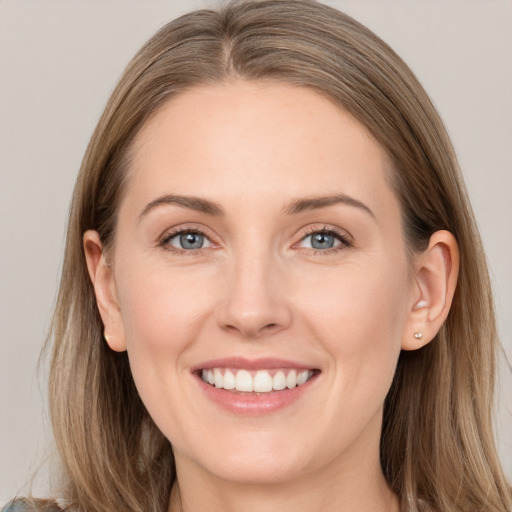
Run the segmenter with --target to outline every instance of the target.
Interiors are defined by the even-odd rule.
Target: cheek
[[[361,403],[372,403],[374,407],[379,405],[386,395],[395,371],[397,359],[401,349],[402,335],[407,317],[408,291],[407,265],[395,267],[394,272],[391,264],[376,265],[351,266],[331,275],[331,279],[324,281],[330,284],[321,291],[311,286],[307,287],[316,292],[310,294],[302,309],[309,312],[303,315],[309,322],[309,328],[320,341],[332,360],[332,377],[335,381],[332,385],[344,391],[356,407],[358,399]],[[397,267],[404,270],[398,271]]]
[[[209,307],[204,280],[191,278],[188,274],[185,279],[182,272],[171,272],[167,269],[151,268],[148,272],[147,265],[142,272],[133,271],[128,277],[121,268],[119,273],[123,278],[118,287],[119,291],[122,317],[129,350],[143,344],[150,352],[175,351],[194,335],[194,326],[198,324],[197,320],[202,316]]]
[[[187,391],[184,387],[185,359],[189,349],[201,335],[205,320],[209,315],[211,295],[208,291],[209,285],[205,280],[185,278],[184,273],[174,272],[153,266],[141,268],[126,261],[123,268],[119,266],[118,271],[121,278],[117,285],[131,371],[140,396],[153,419],[162,431],[170,438],[178,438],[182,435],[176,415],[177,411],[187,409]],[[125,271],[129,266],[130,272]]]
[[[199,285],[197,281],[184,280],[177,274],[147,265],[143,268],[138,268],[136,264],[126,263],[118,268],[120,278],[117,284],[127,348],[132,374],[139,393],[154,420],[159,424],[175,423],[169,416],[174,408],[173,404],[181,400],[182,389],[183,355],[199,335],[199,319],[206,307],[204,303],[204,294],[199,293]]]
[[[405,320],[408,297],[408,278],[405,268],[394,272],[391,265],[352,265],[331,273],[327,278],[320,280],[326,284],[320,287],[316,279],[316,287],[313,282],[305,283],[306,293],[301,293],[304,298],[304,309],[309,311],[308,316],[321,332],[328,333],[332,339],[342,338],[351,346],[350,340],[357,344],[395,337],[400,337]],[[365,339],[365,334],[372,335],[372,339]]]
[[[392,381],[401,347],[402,334],[407,317],[408,277],[406,270],[393,272],[392,265],[353,267],[331,278],[328,293],[314,295],[309,302],[309,318],[316,337],[322,341],[323,349],[329,354],[331,361],[326,373],[330,388],[336,391],[327,396],[324,409],[329,416],[328,422],[333,430],[333,436],[341,445],[348,439],[353,439],[375,418],[380,418],[380,412]]]

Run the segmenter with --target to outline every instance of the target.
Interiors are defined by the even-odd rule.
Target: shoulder
[[[56,512],[62,510],[52,501],[39,500],[23,499],[14,499],[8,503],[2,508],[0,512]]]
[[[29,510],[33,510],[31,506],[30,508],[27,504],[20,500],[15,500],[17,501],[12,501],[7,504],[4,508],[2,508],[1,512],[28,512]]]

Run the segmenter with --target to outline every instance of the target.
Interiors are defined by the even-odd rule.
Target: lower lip
[[[294,388],[264,393],[243,393],[225,390],[221,388],[217,388],[203,381],[200,376],[196,375],[198,382],[206,396],[212,401],[224,409],[232,413],[240,415],[251,415],[255,416],[273,413],[289,406],[298,400],[309,390],[311,386],[318,377],[318,374],[311,377],[307,382]]]

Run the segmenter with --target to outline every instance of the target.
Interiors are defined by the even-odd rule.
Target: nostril
[[[227,332],[240,335],[247,338],[258,338],[263,335],[267,336],[289,327],[291,320],[291,312],[287,304],[272,302],[260,300],[256,296],[250,301],[246,299],[242,301],[240,297],[234,296],[229,300],[219,305],[216,312],[216,319],[219,325]]]
[[[280,330],[280,323],[270,323],[259,327],[252,325],[244,325],[228,324],[223,326],[228,332],[241,334],[247,338],[256,339],[270,335]]]

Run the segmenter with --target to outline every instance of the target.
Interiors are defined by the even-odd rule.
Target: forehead
[[[262,200],[282,202],[291,197],[335,192],[353,195],[366,202],[377,203],[387,194],[391,200],[392,193],[386,179],[389,166],[385,152],[361,124],[328,99],[308,88],[282,84],[254,82],[237,82],[226,84],[193,88],[170,100],[157,111],[137,135],[133,145],[128,194],[135,194],[141,203],[149,201],[158,193],[205,195],[221,201],[243,196],[245,206],[260,205]]]

